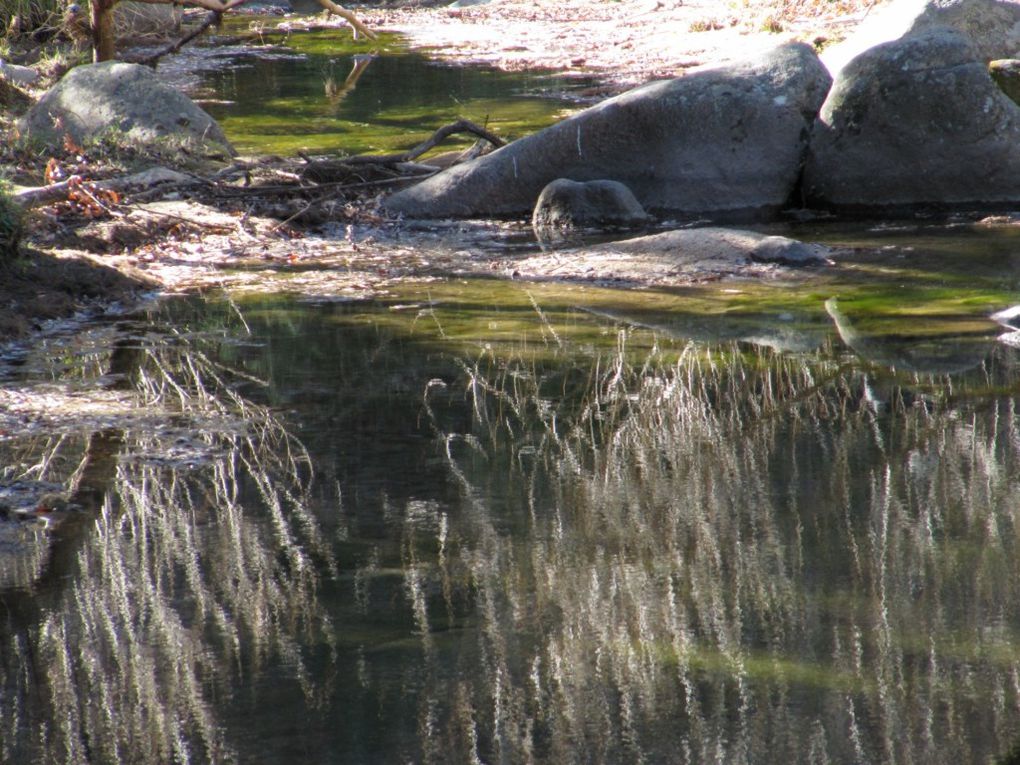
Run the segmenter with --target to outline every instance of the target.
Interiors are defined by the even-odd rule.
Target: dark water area
[[[238,302],[171,300],[142,315],[50,338],[7,371],[2,388],[7,418],[21,413],[20,431],[3,422],[3,498],[12,507],[41,485],[68,494],[74,505],[51,537],[27,520],[1,528],[0,759],[6,762],[635,762],[674,763],[987,762],[1009,751],[1020,735],[1020,560],[1017,555],[1020,503],[1020,357],[982,313],[952,317],[940,303],[901,305],[899,332],[871,331],[850,298],[790,327],[799,297],[773,316],[758,313],[758,341],[737,338],[732,310],[685,324],[679,297],[669,310],[589,290],[468,282],[421,285],[386,300],[343,305],[269,296]]]

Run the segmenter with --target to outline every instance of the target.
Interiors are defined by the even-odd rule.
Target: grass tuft
[[[0,37],[15,39],[28,36],[44,28],[56,26],[61,15],[62,5],[58,0],[0,0]]]

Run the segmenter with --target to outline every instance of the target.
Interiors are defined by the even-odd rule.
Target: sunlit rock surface
[[[1020,109],[992,80],[980,53],[961,32],[938,27],[874,48],[851,62],[837,79],[813,129],[802,185],[808,206],[876,210],[884,210],[891,206],[958,206],[1012,203],[1020,199]]]
[[[671,231],[588,247],[555,250],[514,262],[515,275],[524,278],[544,279],[548,278],[648,285],[659,284],[682,284],[733,275],[756,276],[774,275],[778,270],[789,271],[789,266],[824,266],[833,252],[823,245],[805,243],[789,238],[736,229],[707,227]]]
[[[607,179],[624,182],[647,210],[686,213],[766,214],[782,207],[791,195],[802,163],[809,126],[832,81],[811,47],[800,43],[783,44],[762,57],[746,63],[699,71],[677,79],[651,83],[606,101],[477,160],[451,168],[383,201],[388,213],[420,218],[529,214],[543,188],[557,177],[580,181]]]
[[[19,131],[30,139],[58,145],[68,134],[78,143],[101,138],[127,141],[171,150],[183,144],[207,147],[219,153],[235,153],[216,121],[180,92],[159,82],[152,70],[140,65],[111,61],[74,68],[41,98],[19,124]]]
[[[1008,97],[1016,103],[1020,103],[1020,59],[998,59],[989,62],[989,72],[992,78]]]
[[[835,78],[846,64],[869,49],[911,33],[938,27],[951,28],[967,36],[986,62],[996,58],[1013,57],[1020,49],[1020,5],[1010,0],[896,0],[873,9],[846,40],[827,48],[820,57]]]

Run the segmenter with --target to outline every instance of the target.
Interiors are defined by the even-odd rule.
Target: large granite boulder
[[[939,27],[875,47],[849,63],[840,74],[814,126],[802,183],[807,205],[848,210],[886,210],[891,206],[914,207],[920,206],[955,207],[1020,202],[1020,108],[995,85],[982,58],[962,32]]]
[[[601,103],[548,128],[470,162],[455,166],[384,200],[383,207],[391,213],[420,218],[528,215],[545,185],[557,178],[585,181],[607,179],[623,182],[647,210],[693,215],[704,214],[759,215],[776,211],[787,202],[801,169],[810,123],[824,99],[832,80],[810,46],[790,42],[751,62],[695,72],[680,78],[648,84]]]
[[[876,46],[908,35],[938,27],[951,28],[966,36],[974,46],[977,55],[985,61],[1004,58],[1015,58],[1020,50],[1020,4],[1013,0],[895,0],[871,12],[847,39],[826,49],[820,56],[835,78],[845,65],[862,53]]]
[[[20,132],[27,137],[51,144],[59,144],[67,133],[79,143],[101,138],[171,149],[182,146],[233,155],[234,151],[218,124],[203,110],[181,93],[161,83],[151,69],[140,65],[110,61],[74,68],[43,96],[19,123]]]
[[[909,35],[938,28],[950,28],[963,34],[971,43],[979,59],[985,62],[1002,58],[1015,58],[1020,51],[1020,4],[1014,0],[928,0],[906,32]]]

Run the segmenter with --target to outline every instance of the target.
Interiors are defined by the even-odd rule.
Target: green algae
[[[547,91],[563,92],[585,85],[586,81],[538,73],[509,73],[483,67],[459,67],[433,62],[422,54],[409,51],[398,37],[384,34],[377,41],[353,40],[345,30],[323,30],[280,35],[262,35],[259,39],[272,44],[273,55],[260,56],[257,47],[235,65],[208,72],[203,89],[211,94],[206,108],[242,153],[293,155],[299,151],[346,154],[382,153],[408,149],[423,141],[441,126],[462,118],[482,124],[508,140],[549,126],[573,107],[562,97],[535,95]],[[474,140],[463,137],[445,142],[443,150],[470,145]]]

